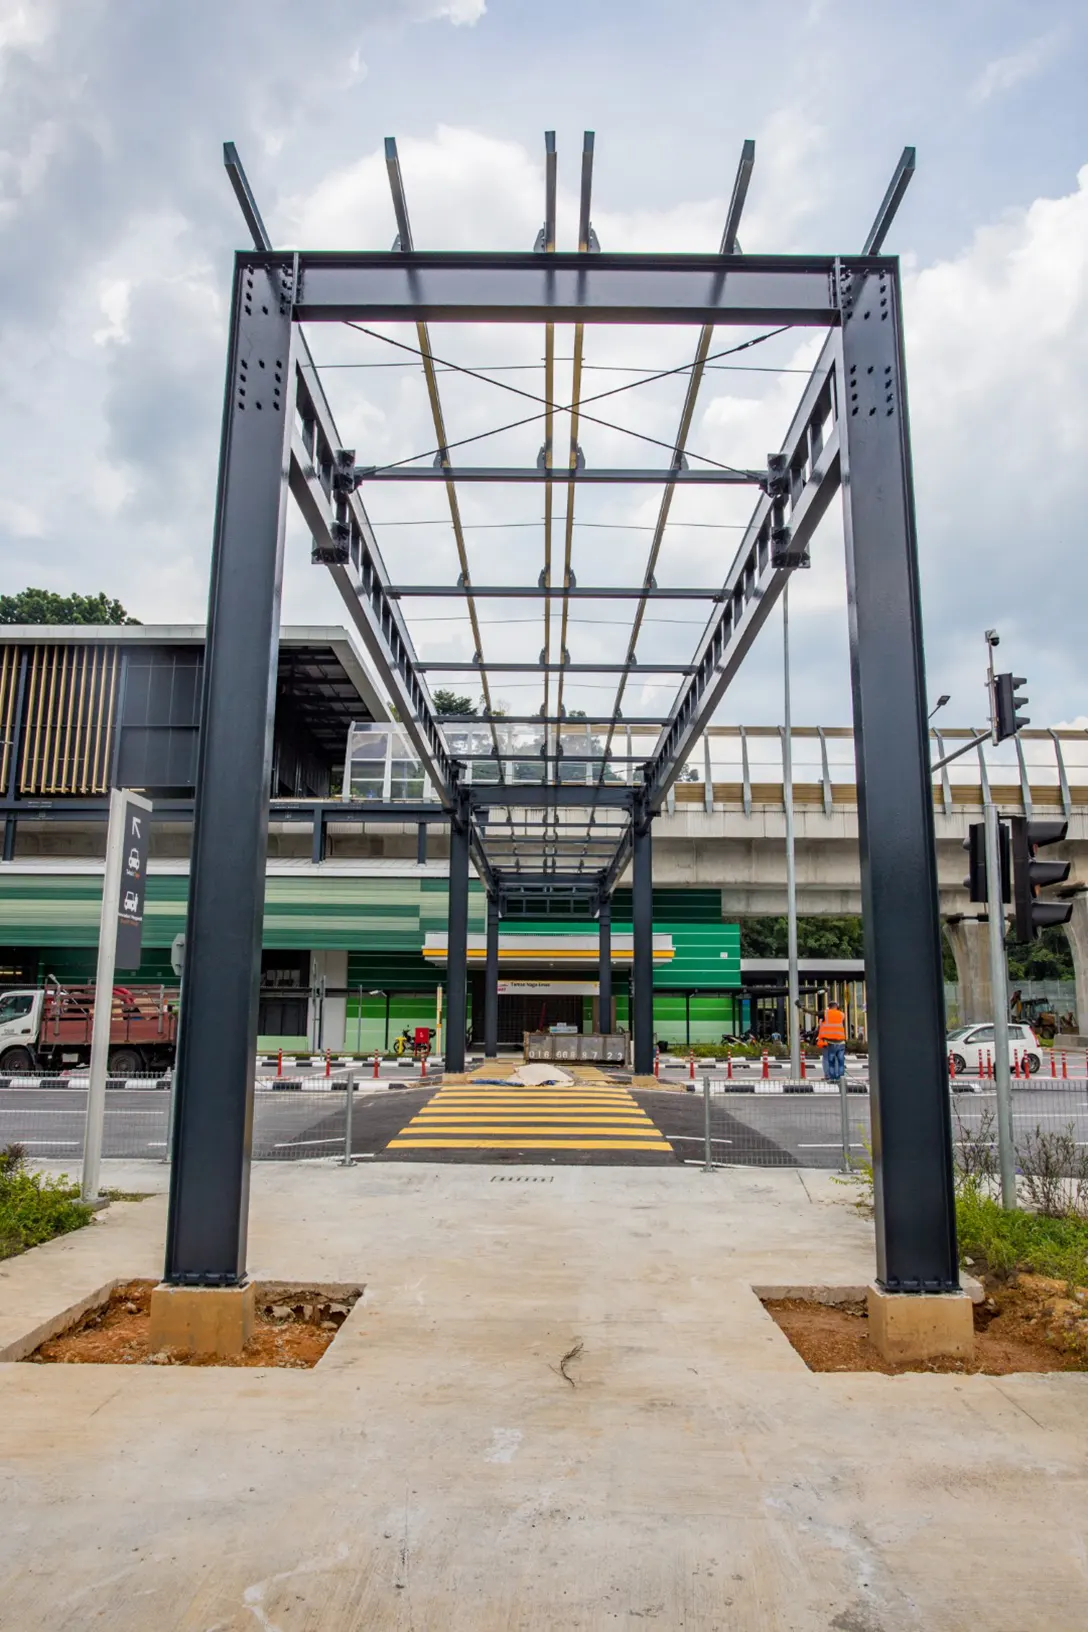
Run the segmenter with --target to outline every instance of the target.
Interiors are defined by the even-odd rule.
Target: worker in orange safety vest
[[[845,1071],[846,1024],[844,1013],[833,1004],[829,1004],[824,1013],[817,1034],[817,1047],[823,1049],[823,1072],[825,1078],[834,1082],[840,1081]]]

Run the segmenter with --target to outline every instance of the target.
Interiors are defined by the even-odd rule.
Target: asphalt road
[[[839,1099],[835,1096],[714,1093],[711,1097],[712,1159],[721,1164],[837,1168],[841,1162]],[[334,1158],[344,1151],[344,1092],[259,1092],[256,1098],[253,1155],[262,1160]],[[77,1164],[82,1153],[85,1089],[0,1089],[0,1147],[17,1142],[38,1159]],[[109,1090],[104,1133],[105,1157],[165,1159],[170,1097],[165,1090]],[[406,1159],[386,1150],[389,1142],[436,1092],[437,1082],[424,1088],[369,1090],[361,1084],[354,1098],[352,1154],[359,1160]],[[1013,1119],[1018,1143],[1040,1130],[1061,1133],[1072,1124],[1076,1144],[1088,1148],[1088,1085],[1082,1082],[1013,1090]],[[704,1104],[701,1084],[694,1093],[635,1089],[634,1098],[670,1142],[678,1162],[702,1162],[704,1155]],[[989,1092],[953,1096],[953,1131],[957,1141],[992,1132],[997,1100]],[[868,1096],[851,1094],[848,1099],[853,1151],[860,1156],[870,1136]],[[460,1150],[447,1154],[421,1152],[419,1160],[510,1160],[512,1155]],[[551,1163],[566,1158],[547,1152],[529,1152],[515,1159]],[[623,1163],[623,1153],[601,1153],[599,1160]],[[597,1152],[581,1152],[578,1161],[597,1161]]]

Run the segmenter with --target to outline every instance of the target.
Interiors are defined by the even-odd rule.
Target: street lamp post
[[[783,791],[786,831],[787,914],[788,956],[788,1030],[790,1053],[790,1073],[793,1080],[800,1079],[800,1053],[798,951],[794,819],[793,797],[788,599],[789,585],[788,579],[782,593],[783,620],[784,710],[783,748]]]

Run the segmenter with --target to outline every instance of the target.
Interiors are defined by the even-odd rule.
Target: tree
[[[830,918],[820,917],[798,917],[798,948],[800,957],[834,959],[857,959],[863,956],[861,919],[857,917]],[[786,958],[788,948],[787,918],[782,916],[766,918],[744,918],[740,920],[742,958]]]
[[[436,712],[439,716],[460,715],[476,716],[477,709],[470,697],[457,694],[450,690],[438,688],[432,694]]]
[[[1009,979],[1013,981],[1070,981],[1075,978],[1071,950],[1064,928],[1060,926],[1053,926],[1043,930],[1035,942],[1023,945],[1010,938],[1006,941]]]
[[[102,591],[96,595],[73,594],[64,596],[42,589],[30,587],[16,594],[0,596],[0,624],[69,625],[137,625],[140,620],[130,616],[120,602],[109,598]]]

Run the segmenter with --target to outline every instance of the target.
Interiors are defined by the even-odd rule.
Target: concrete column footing
[[[152,1290],[150,1312],[150,1346],[153,1353],[163,1350],[178,1350],[192,1354],[213,1354],[226,1358],[239,1355],[253,1334],[255,1313],[255,1289],[252,1283],[227,1287],[191,1287],[162,1283]]]
[[[974,1349],[973,1302],[967,1291],[934,1294],[891,1293],[872,1283],[867,1290],[869,1338],[883,1358],[892,1363],[903,1363],[940,1357],[973,1358]]]

